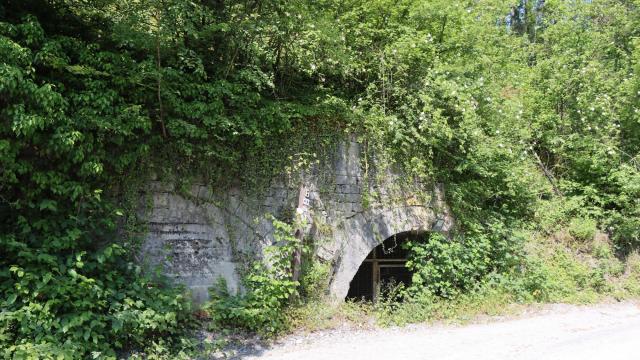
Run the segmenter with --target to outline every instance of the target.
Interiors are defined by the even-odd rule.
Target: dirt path
[[[320,360],[383,359],[387,360],[440,359],[467,359],[471,360],[482,359],[500,360],[522,359],[595,360],[640,359],[640,307],[634,302],[588,306],[552,305],[518,319],[462,326],[445,325],[435,326],[420,325],[401,328],[361,331],[334,331],[309,335],[305,338],[293,337],[268,349],[262,349],[251,355],[244,355],[241,359]]]

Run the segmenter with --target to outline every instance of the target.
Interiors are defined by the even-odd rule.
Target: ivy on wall
[[[546,1],[542,16],[516,33],[495,25],[508,12],[510,5],[496,0],[462,2],[406,0],[237,1],[125,0],[82,1],[78,0],[5,0],[0,7],[0,238],[1,347],[4,357],[87,357],[90,353],[113,357],[118,352],[176,338],[189,327],[189,310],[179,291],[138,271],[132,256],[136,249],[134,210],[120,195],[134,196],[150,174],[189,180],[197,176],[219,185],[235,180],[258,188],[286,170],[292,150],[305,162],[325,156],[312,154],[346,133],[360,136],[367,151],[402,168],[409,180],[445,182],[448,200],[466,238],[491,236],[496,228],[552,230],[570,224],[592,224],[611,235],[620,254],[638,247],[640,237],[639,141],[640,61],[637,4],[628,1],[606,0],[591,4],[557,1]],[[496,249],[519,246],[516,242],[503,244],[495,240]],[[293,177],[300,169],[287,169]]]

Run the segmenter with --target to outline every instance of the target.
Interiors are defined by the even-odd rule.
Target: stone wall
[[[167,274],[190,288],[197,303],[207,299],[207,289],[222,276],[232,291],[241,289],[239,269],[250,260],[260,258],[263,250],[272,243],[272,225],[265,215],[272,214],[278,218],[291,219],[296,209],[301,182],[307,188],[306,215],[311,225],[305,230],[314,240],[316,256],[322,261],[330,262],[332,271],[327,292],[333,299],[340,300],[346,296],[351,279],[370,250],[392,235],[407,231],[430,231],[438,218],[442,224],[438,231],[448,231],[454,224],[444,199],[442,186],[405,181],[397,172],[372,160],[364,162],[360,144],[352,140],[340,143],[329,158],[307,170],[308,174],[294,180],[285,176],[275,180],[261,191],[249,190],[240,186],[217,189],[195,184],[186,195],[179,195],[172,186],[159,179],[151,184],[148,194],[152,204],[144,217],[150,226],[143,248],[143,257],[152,264],[160,264]]]

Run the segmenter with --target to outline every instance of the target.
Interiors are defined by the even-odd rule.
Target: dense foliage
[[[414,273],[409,295],[414,296],[424,294],[433,295],[444,298],[453,298],[463,293],[474,290],[486,279],[488,274],[506,274],[516,266],[521,264],[521,240],[501,238],[504,234],[500,229],[492,229],[496,233],[492,233],[493,237],[482,235],[471,238],[461,238],[448,239],[441,234],[436,233],[429,236],[425,239],[411,241],[404,244],[411,252],[406,266]]]
[[[150,147],[139,139],[151,133],[151,121],[129,89],[137,81],[126,75],[134,61],[123,55],[102,51],[96,45],[72,36],[47,31],[32,14],[12,12],[11,3],[2,7],[6,19],[0,24],[0,88],[1,178],[0,283],[3,300],[0,316],[0,347],[4,358],[72,358],[92,354],[96,356],[113,356],[115,349],[136,348],[181,332],[189,315],[188,303],[179,289],[165,288],[161,281],[148,278],[132,260],[136,248],[131,240],[118,240],[117,228],[123,215],[121,206],[104,198],[114,195],[104,193],[109,187],[124,183],[129,168],[137,166]],[[61,17],[53,21],[65,23],[59,32],[73,34],[86,28],[64,29],[70,24]],[[12,24],[12,14],[21,16]],[[109,73],[114,66],[120,71]]]
[[[311,141],[318,128],[358,134],[370,149],[402,165],[409,176],[444,183],[462,235],[453,243],[438,241],[417,248],[436,255],[440,266],[418,259],[435,295],[452,296],[473,286],[469,281],[530,266],[533,260],[524,260],[521,238],[510,233],[516,228],[551,234],[566,226],[575,238],[589,239],[596,231],[609,234],[619,255],[640,246],[640,4],[638,0],[546,1],[541,11],[525,1],[525,16],[508,29],[503,20],[515,4],[494,0],[461,1],[433,0],[279,0],[275,1],[161,0],[5,0],[0,5],[0,349],[3,358],[100,357],[173,339],[188,328],[191,313],[179,290],[135,265],[139,229],[134,220],[137,191],[148,173],[166,170],[176,173],[196,170],[215,181],[236,176],[247,162],[263,161],[265,169],[274,166],[269,156],[273,148],[286,149],[296,138]],[[537,269],[524,287],[546,292],[534,274],[544,274],[544,266]],[[269,314],[251,320],[238,313],[249,329],[263,325]],[[277,291],[289,292],[276,276]],[[254,296],[250,302],[271,301]]]

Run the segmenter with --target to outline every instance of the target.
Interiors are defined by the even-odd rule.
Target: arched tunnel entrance
[[[408,250],[402,245],[411,239],[418,239],[424,236],[423,232],[408,231],[396,234],[386,239],[372,250],[361,264],[351,282],[348,290],[347,299],[360,300],[377,301],[381,288],[392,283],[401,283],[408,287],[411,283],[412,273],[406,266],[408,255]]]

